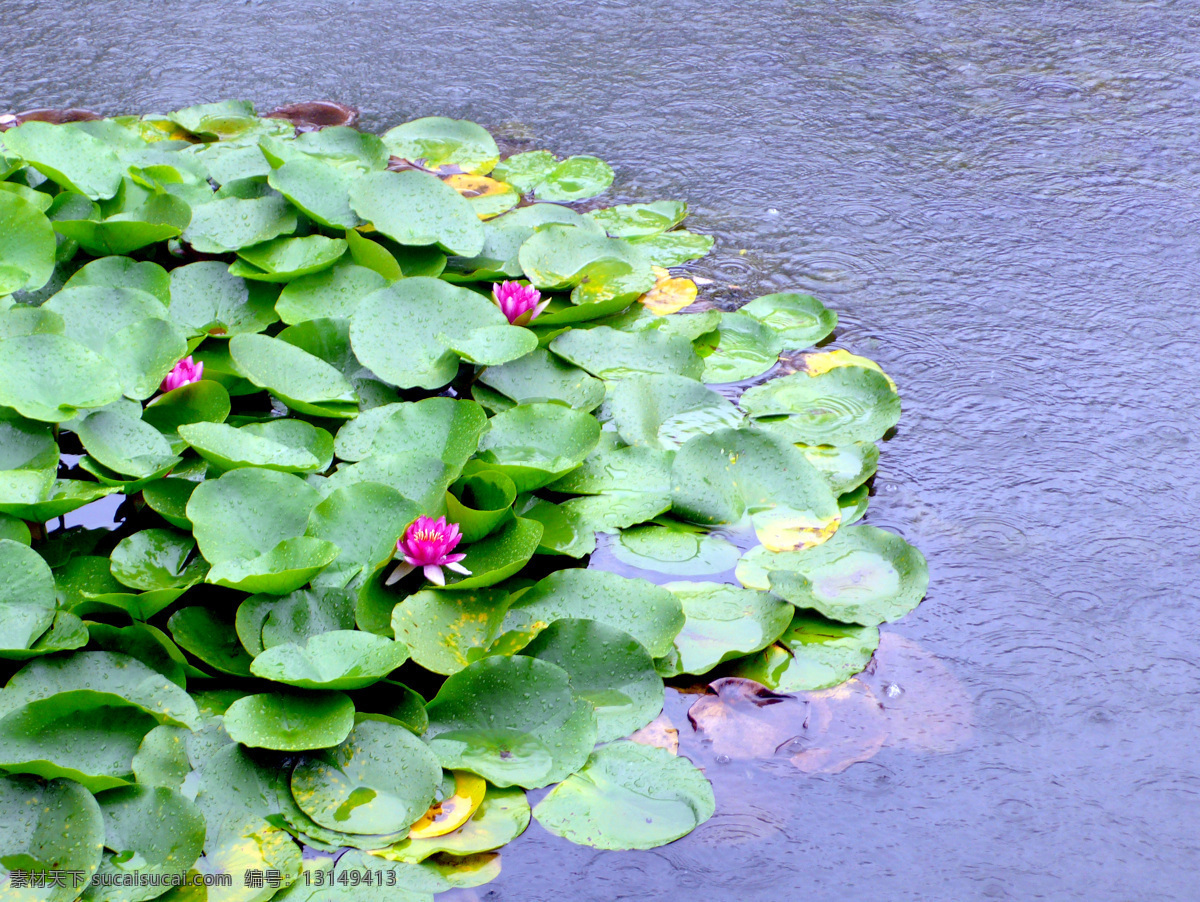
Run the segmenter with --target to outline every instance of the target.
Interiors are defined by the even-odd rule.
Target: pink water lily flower
[[[463,553],[451,554],[462,538],[458,524],[448,523],[443,516],[434,520],[426,516],[420,516],[410,525],[397,543],[397,551],[402,557],[402,561],[387,579],[385,585],[391,585],[417,567],[422,567],[425,576],[429,581],[441,586],[445,585],[444,567],[464,575],[470,575],[470,571],[457,563],[466,557]]]
[[[201,380],[203,375],[204,366],[203,362],[195,363],[190,355],[178,362],[163,380],[160,386],[160,391],[164,393]]]
[[[539,290],[529,285],[523,285],[515,281],[507,281],[493,285],[493,297],[496,303],[512,325],[525,325],[537,317],[548,305],[549,299],[542,301]]]

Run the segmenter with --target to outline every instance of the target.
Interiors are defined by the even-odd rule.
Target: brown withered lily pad
[[[100,120],[102,116],[92,111],[78,108],[54,109],[40,108],[13,114],[6,114],[0,115],[0,132],[27,122],[35,121],[53,124],[62,124],[72,122]]]
[[[291,122],[301,131],[314,131],[329,127],[353,125],[359,119],[359,112],[356,108],[335,102],[323,101],[309,101],[283,105],[267,113],[263,114],[265,118],[283,119]]]

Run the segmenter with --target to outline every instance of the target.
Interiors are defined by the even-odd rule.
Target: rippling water
[[[771,290],[799,287],[817,294],[842,315],[835,345],[876,358],[899,383],[906,408],[898,433],[885,447],[868,522],[900,532],[929,556],[933,585],[927,602],[893,629],[942,658],[975,706],[973,741],[949,754],[889,748],[839,774],[805,776],[785,761],[721,763],[696,752],[716,787],[719,814],[689,838],[651,853],[607,853],[571,846],[533,825],[505,854],[499,881],[455,896],[458,901],[725,900],[1192,900],[1200,844],[1200,686],[1194,662],[1200,616],[1196,391],[1200,277],[1200,9],[1192,2],[845,2],[550,2],[392,3],[208,2],[137,4],[101,0],[49,3],[0,0],[1,109],[78,105],[109,113],[167,109],[236,95],[265,104],[326,97],[360,105],[368,128],[432,113],[473,118],[510,137],[568,152],[593,152],[615,164],[621,196],[687,198],[694,228],[718,235],[719,253],[702,265],[711,299],[730,305]],[[679,697],[668,712],[684,733],[689,697]]]

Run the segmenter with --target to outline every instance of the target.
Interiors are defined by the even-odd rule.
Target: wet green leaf
[[[664,586],[681,600],[686,622],[674,640],[674,650],[666,657],[659,671],[672,676],[682,673],[704,674],[723,662],[759,651],[778,639],[791,622],[794,611],[792,605],[768,593],[716,583],[674,582]]]
[[[337,630],[310,637],[305,645],[289,644],[273,645],[256,656],[250,667],[251,673],[261,678],[306,689],[360,689],[380,680],[408,659],[408,651],[404,645],[373,634],[354,630]]]
[[[468,201],[452,188],[434,176],[421,172],[407,171],[403,172],[376,172],[357,178],[351,186],[349,196],[351,208],[378,231],[402,245],[437,245],[448,253],[469,256],[477,255],[483,247],[484,235],[482,224]]]
[[[55,235],[50,223],[42,211],[27,200],[15,194],[5,192],[0,194],[0,297],[19,289],[36,290],[42,288],[49,280],[55,265]]]
[[[795,373],[749,389],[742,396],[740,404],[759,426],[795,442],[810,444],[841,444],[877,441],[899,421],[901,402],[885,375],[875,370],[857,366],[843,366],[815,375]]]
[[[473,122],[442,117],[427,117],[410,121],[387,131],[382,137],[383,143],[389,153],[402,159],[420,163],[430,168],[453,167],[461,171],[478,174],[486,174],[494,168],[499,158],[499,152],[494,140],[486,130]]]
[[[687,834],[714,815],[715,803],[711,787],[703,774],[688,761],[662,749],[629,742],[616,742],[596,750],[579,773],[568,778],[536,806],[533,815],[544,828],[573,842],[603,849],[646,849],[664,845]]]
[[[798,692],[824,689],[840,684],[865,668],[879,643],[879,631],[874,627],[838,623],[812,614],[798,613],[777,642],[753,657],[739,661],[731,672],[732,676],[753,680],[779,692]]]
[[[85,788],[68,780],[39,781],[30,776],[0,776],[0,821],[3,825],[4,858],[0,863],[0,882],[4,887],[1,897],[7,900],[27,899],[42,902],[72,902],[79,891],[68,878],[61,887],[53,876],[63,872],[79,874],[82,881],[89,881],[100,866],[105,837],[105,825],[98,802]],[[21,871],[28,875],[39,875],[42,889],[29,888],[18,891],[13,885],[12,871]]]
[[[354,707],[348,696],[338,691],[285,693],[277,690],[269,693],[246,696],[234,702],[224,716],[224,725],[231,738],[245,746],[285,751],[302,751],[336,746],[348,736],[354,725]]]

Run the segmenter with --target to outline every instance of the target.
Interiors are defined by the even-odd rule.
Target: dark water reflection
[[[431,113],[470,117],[517,138],[536,138],[563,152],[594,152],[615,164],[621,195],[689,199],[697,229],[717,234],[721,252],[701,268],[722,303],[796,285],[818,294],[842,315],[837,345],[876,358],[899,382],[906,409],[898,434],[886,445],[868,522],[899,531],[929,556],[934,585],[927,603],[895,628],[949,663],[975,703],[974,743],[942,756],[890,748],[838,775],[803,776],[786,762],[711,764],[719,815],[680,843],[649,853],[600,853],[555,840],[536,825],[504,854],[504,875],[460,900],[746,900],[1191,900],[1200,844],[1200,682],[1193,662],[1200,619],[1196,391],[1200,236],[1200,8],[1191,2],[776,2],[319,3],[197,0],[190,3],[0,2],[1,107],[84,106],[108,113],[160,110],[238,95],[266,105],[325,96],[361,106],[367,128]]]

